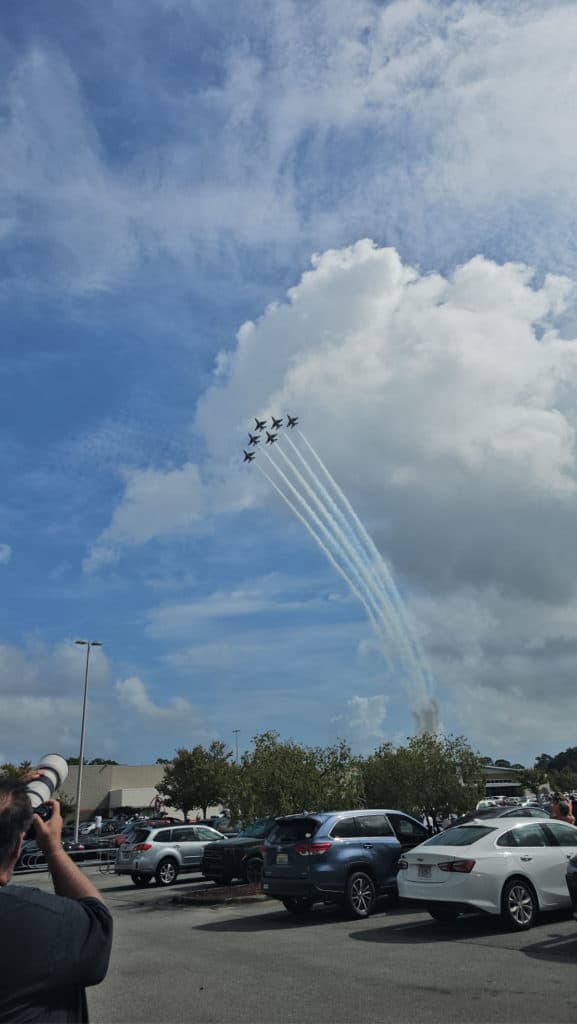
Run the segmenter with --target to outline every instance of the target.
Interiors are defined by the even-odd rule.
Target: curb
[[[270,898],[259,890],[250,892],[248,886],[233,888],[229,887],[218,889],[209,889],[188,893],[179,893],[172,896],[171,903],[179,905],[206,906],[213,906],[264,902]]]

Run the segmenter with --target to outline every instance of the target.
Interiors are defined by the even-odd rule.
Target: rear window
[[[428,839],[424,845],[459,846],[468,846],[473,844],[490,833],[495,831],[495,828],[481,825],[463,825],[448,829]]]
[[[129,838],[130,842],[135,844],[144,843],[150,835],[151,830],[148,828],[137,828],[130,834]]]
[[[316,820],[307,818],[288,821],[281,821],[277,823],[268,837],[268,841],[274,844],[289,844],[303,841],[313,836],[320,825]]]

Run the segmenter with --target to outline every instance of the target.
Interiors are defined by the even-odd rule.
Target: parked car
[[[208,879],[220,884],[229,884],[235,878],[256,884],[261,882],[263,858],[261,848],[264,841],[277,821],[274,817],[259,819],[234,837],[210,844],[205,847],[201,866],[202,873]]]
[[[496,807],[492,807],[475,811],[461,816],[454,821],[451,827],[458,825],[464,824],[471,821],[502,818],[549,818],[549,814],[547,810],[540,806],[533,804],[524,806],[520,805],[512,807],[508,806]]]
[[[127,836],[138,828],[147,827],[158,828],[167,827],[172,824],[184,825],[181,820],[167,817],[167,818],[142,819],[134,820],[124,825],[111,839],[110,845],[118,847],[122,845],[126,840]]]
[[[145,887],[154,877],[159,886],[168,886],[173,884],[181,872],[200,871],[202,854],[206,844],[222,838],[221,834],[207,826],[185,825],[167,827],[140,826],[127,834],[125,841],[116,853],[115,874],[129,874],[136,887]]]
[[[379,896],[397,897],[397,865],[401,854],[426,839],[430,833],[422,824],[408,815],[396,810],[370,809],[294,815],[278,818],[264,845],[263,889],[266,894],[281,901],[289,912],[299,914],[307,912],[319,901],[341,903],[353,917],[366,918],[371,913]]]
[[[461,913],[481,912],[500,917],[505,926],[514,930],[525,930],[533,925],[539,911],[571,906],[566,881],[567,860],[577,855],[577,827],[558,821],[513,821],[500,818],[473,822],[456,826],[431,838],[405,855],[399,863],[399,892],[401,897],[426,909],[435,920],[442,922],[454,921]]]
[[[69,854],[74,861],[82,861],[92,859],[96,856],[99,844],[96,840],[90,841],[90,836],[77,842],[67,838],[62,839],[62,849]],[[35,840],[27,840],[23,843],[19,858],[15,866],[15,871],[28,870],[46,864],[45,856],[38,846]]]
[[[567,864],[566,877],[566,882],[573,911],[574,918],[577,919],[577,854],[570,857]]]

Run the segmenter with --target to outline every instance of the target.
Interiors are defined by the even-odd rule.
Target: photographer
[[[33,813],[26,787],[26,780],[9,778],[0,781],[0,1022],[50,1022],[83,1022],[88,1020],[85,986],[99,984],[106,975],[112,942],[112,918],[98,891],[61,848],[62,819],[58,801],[47,802],[53,813],[47,822]],[[30,887],[11,884],[11,878],[25,835],[33,822],[35,840],[46,858],[55,891],[55,895]]]

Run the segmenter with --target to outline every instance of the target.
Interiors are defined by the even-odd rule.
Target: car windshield
[[[271,819],[261,819],[249,826],[240,833],[238,838],[262,838],[269,832],[271,825]]]
[[[473,844],[491,832],[495,831],[495,828],[481,825],[463,825],[448,829],[428,839],[423,845],[460,846],[467,846]]]

